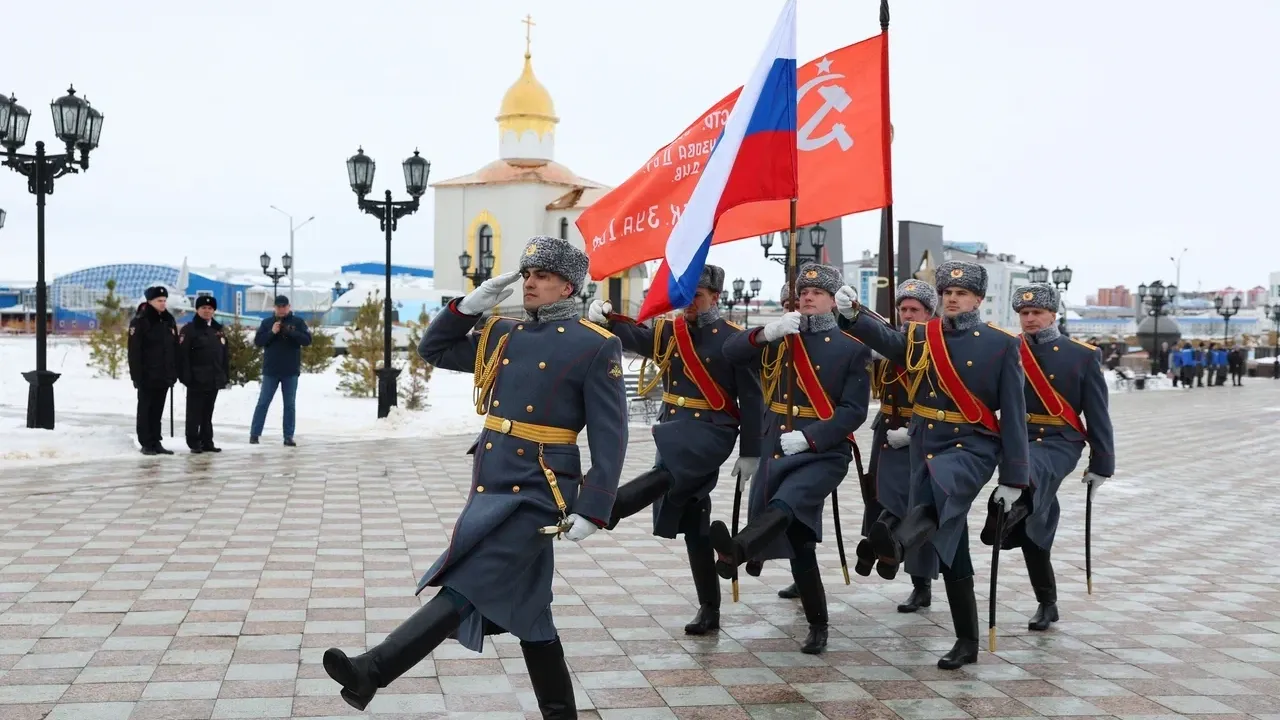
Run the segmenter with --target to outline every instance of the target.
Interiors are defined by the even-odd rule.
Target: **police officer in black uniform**
[[[183,327],[179,334],[178,358],[179,380],[187,387],[185,428],[187,444],[193,454],[222,451],[213,442],[212,416],[218,392],[229,385],[228,351],[223,326],[213,319],[217,302],[212,296],[201,296],[195,301],[196,317]]]
[[[128,353],[130,376],[138,394],[137,417],[137,436],[143,455],[174,454],[161,445],[161,422],[166,396],[177,380],[177,330],[175,318],[167,311],[167,290],[162,286],[152,286],[145,291],[146,302],[140,305],[129,326]]]

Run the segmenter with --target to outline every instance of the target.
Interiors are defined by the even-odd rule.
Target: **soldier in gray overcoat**
[[[671,539],[683,533],[699,605],[695,618],[683,628],[687,634],[700,635],[719,629],[720,587],[709,537],[711,494],[717,483],[720,467],[731,455],[740,437],[739,454],[731,474],[739,484],[748,482],[758,463],[763,408],[758,373],[726,362],[721,351],[725,340],[743,329],[719,316],[719,301],[725,277],[723,268],[707,264],[702,271],[694,298],[678,320],[656,319],[651,326],[640,325],[626,315],[614,314],[610,303],[596,299],[589,308],[588,318],[609,328],[621,341],[623,348],[655,363],[657,380],[663,382],[663,411],[652,430],[658,454],[653,468],[619,488],[608,527],[611,531],[619,521],[653,505],[653,535]],[[692,357],[680,350],[685,342],[692,350]]]
[[[554,564],[553,535],[581,542],[609,519],[629,438],[620,342],[607,331],[579,317],[576,294],[589,267],[586,255],[565,240],[537,235],[528,241],[516,271],[487,280],[465,297],[449,303],[430,323],[417,351],[427,362],[444,369],[476,373],[477,412],[485,415],[484,428],[468,452],[474,456],[471,493],[455,524],[448,548],[424,575],[417,588],[436,587],[442,590],[379,644],[361,656],[349,657],[335,647],[324,654],[324,667],[341,686],[347,703],[362,710],[377,691],[414,666],[444,640],[452,636],[470,650],[482,651],[484,635],[508,632],[518,637],[543,718],[576,718],[572,684],[551,610]],[[507,286],[522,280],[524,319],[492,316],[478,332],[471,332],[479,317],[513,293]],[[590,471],[583,473],[577,439],[585,427],[591,458]]]
[[[815,548],[822,539],[822,515],[826,499],[844,480],[852,459],[852,434],[866,419],[869,396],[869,349],[836,327],[834,293],[842,286],[842,272],[836,267],[808,263],[799,269],[796,283],[798,308],[766,325],[736,334],[723,345],[725,358],[735,364],[760,370],[767,402],[760,462],[750,489],[747,525],[734,536],[721,520],[711,524],[711,541],[719,556],[715,567],[722,578],[731,578],[737,566],[749,561],[756,565],[768,559],[788,558],[810,630],[800,650],[811,655],[825,651],[828,637],[828,611]],[[795,362],[795,379],[787,378],[788,355]]]
[[[881,400],[880,411],[873,422],[873,439],[870,463],[872,469],[876,503],[868,505],[868,510],[879,509],[874,515],[869,512],[864,519],[863,534],[869,536],[871,526],[878,520],[895,525],[905,517],[910,507],[909,499],[911,472],[909,427],[918,388],[912,377],[902,366],[877,355],[872,370],[872,393]],[[931,583],[938,573],[937,553],[926,543],[908,551],[902,565],[912,580],[913,589],[907,600],[898,606],[898,612],[909,613],[931,605]],[[900,329],[905,331],[909,322],[925,322],[935,315],[938,300],[937,293],[929,283],[913,278],[903,282],[896,288],[896,300]],[[858,547],[860,574],[869,573],[869,564],[878,561],[865,538]],[[897,573],[897,565],[880,559],[877,569],[881,576],[890,579]]]
[[[1057,321],[1058,291],[1049,284],[1031,284],[1015,289],[1011,306],[1019,315],[1025,347],[1021,350],[1026,378],[1025,391],[1029,443],[1030,485],[1008,516],[1002,548],[1021,547],[1038,607],[1028,624],[1029,630],[1042,631],[1058,620],[1056,582],[1050,556],[1061,508],[1056,495],[1065,477],[1076,468],[1087,443],[1090,454],[1083,482],[1095,490],[1114,473],[1114,439],[1108,404],[1108,389],[1102,370],[1102,353],[1091,345],[1061,335]],[[989,505],[988,523],[982,534],[984,544],[994,544],[1000,511]]]
[[[980,320],[979,308],[986,292],[986,270],[978,264],[950,261],[936,268],[935,283],[943,304],[942,316],[927,323],[909,323],[905,331],[897,330],[858,302],[856,291],[846,286],[837,295],[840,311],[853,322],[851,332],[890,361],[900,365],[912,376],[923,372],[913,403],[913,415],[910,427],[911,483],[908,514],[898,523],[876,521],[869,531],[874,554],[888,562],[902,562],[907,552],[929,540],[938,554],[957,637],[954,647],[937,662],[941,669],[957,669],[978,659],[978,619],[968,538],[967,511],[998,467],[1001,473],[995,499],[1009,509],[1028,483],[1026,411],[1018,337]]]

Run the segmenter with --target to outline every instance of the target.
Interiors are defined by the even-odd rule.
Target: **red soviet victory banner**
[[[799,196],[797,204],[797,225],[806,225],[886,206],[892,202],[886,129],[887,75],[884,35],[878,35],[827,54],[798,68],[798,102]],[[598,280],[635,265],[664,256],[667,238],[688,201],[741,88],[737,89],[705,112],[673,141],[653,155],[643,168],[591,205],[576,221],[590,259],[590,275]],[[727,211],[719,223],[712,243],[717,244],[790,228],[789,200],[775,200],[740,206]]]

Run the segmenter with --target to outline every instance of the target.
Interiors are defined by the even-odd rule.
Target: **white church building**
[[[435,221],[434,276],[435,287],[472,289],[471,280],[463,278],[458,259],[464,250],[471,256],[474,270],[484,249],[489,248],[494,256],[494,276],[516,268],[526,240],[536,234],[563,238],[582,248],[584,243],[574,223],[581,213],[611,188],[580,176],[554,159],[555,133],[558,120],[550,93],[535,77],[527,44],[522,73],[503,97],[498,116],[498,158],[470,174],[434,183]],[[611,301],[616,311],[634,315],[642,299],[646,267],[642,264],[597,283],[597,296]]]

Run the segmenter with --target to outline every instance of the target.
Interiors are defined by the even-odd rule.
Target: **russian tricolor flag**
[[[687,205],[667,241],[665,256],[638,315],[640,321],[686,306],[692,302],[718,220],[724,212],[736,206],[754,202],[794,198],[798,195],[796,51],[796,0],[787,0],[756,68],[742,90]]]

